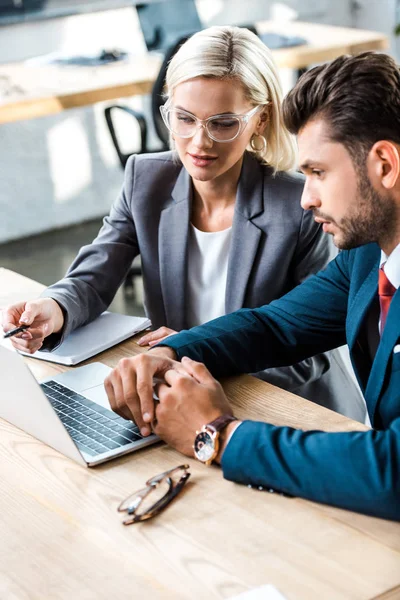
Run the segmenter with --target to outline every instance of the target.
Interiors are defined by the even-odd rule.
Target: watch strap
[[[206,425],[206,427],[213,428],[216,432],[220,432],[229,424],[234,421],[237,421],[238,419],[232,415],[224,414],[223,414],[211,422]]]

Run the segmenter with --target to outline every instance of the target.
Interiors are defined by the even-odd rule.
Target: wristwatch
[[[232,415],[224,414],[214,420],[210,423],[203,426],[200,431],[196,431],[196,435],[193,446],[195,457],[201,462],[205,463],[206,465],[210,465],[217,455],[219,448],[219,440],[220,432],[230,423],[238,419]]]

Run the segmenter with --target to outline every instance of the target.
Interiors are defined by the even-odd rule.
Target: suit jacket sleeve
[[[216,378],[241,373],[252,373],[266,368],[290,365],[310,357],[342,345],[346,342],[345,331],[349,286],[349,253],[343,251],[326,269],[311,277],[284,296],[263,307],[254,309],[243,309],[170,337],[159,345],[167,345],[175,350],[179,358],[186,355],[205,364]]]
[[[46,289],[41,296],[52,298],[58,302],[64,311],[65,322],[62,334],[46,338],[43,350],[51,350],[61,343],[70,332],[96,318],[109,306],[126,275],[134,258],[139,252],[138,244],[131,206],[132,187],[135,174],[134,168],[135,162],[135,157],[130,157],[126,167],[124,185],[120,195],[112,207],[109,216],[105,217],[102,228],[94,241],[82,248],[63,279]]]
[[[334,245],[331,236],[324,234],[320,225],[314,222],[314,217],[311,211],[304,211],[295,255],[293,263],[293,271],[292,278],[295,285],[299,285],[312,275],[326,267],[328,263],[337,256],[337,250]],[[327,354],[321,353],[293,365],[277,368],[271,368],[255,374],[261,378],[280,387],[286,388],[289,380],[292,391],[306,383],[317,381],[330,367],[331,357]]]
[[[330,433],[318,431],[302,431],[287,427],[278,427],[265,423],[246,421],[237,428],[227,446],[222,458],[222,467],[225,478],[236,482],[271,488],[296,496],[387,519],[400,520],[400,418],[394,420],[389,428],[383,431],[346,432]]]
[[[384,518],[400,520],[400,418],[395,418],[385,430],[378,431],[327,433],[319,431],[304,431],[262,423],[246,421],[235,431],[222,457],[222,468],[226,478],[237,482],[272,488],[297,496]],[[344,344],[352,257],[349,252],[342,252],[324,271],[310,278],[287,295],[265,307],[252,310],[242,310],[166,340],[163,344],[174,348],[180,358],[185,355],[205,363],[215,375],[219,376],[259,370],[263,367],[284,364]]]

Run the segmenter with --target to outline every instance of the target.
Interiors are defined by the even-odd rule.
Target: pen
[[[9,338],[19,333],[25,331],[28,327],[29,329],[29,325],[22,325],[8,331],[8,332],[3,335],[4,339]]]

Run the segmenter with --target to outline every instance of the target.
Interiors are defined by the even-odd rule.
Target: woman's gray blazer
[[[186,328],[186,299],[188,241],[192,196],[191,180],[188,173],[170,152],[132,156],[127,163],[123,189],[93,244],[82,248],[64,279],[47,289],[43,295],[53,297],[66,311],[66,321],[63,337],[75,328],[92,320],[108,307],[127,273],[135,256],[141,254],[146,310],[154,328],[164,325],[178,331]],[[330,239],[315,222],[311,211],[304,212],[300,204],[304,178],[297,174],[279,173],[274,177],[270,168],[261,164],[250,154],[246,152],[239,182],[234,216],[225,299],[226,314],[244,307],[261,306],[283,295],[310,275],[323,268],[336,253]],[[364,403],[338,352],[333,351],[302,362],[292,367],[268,370],[259,375],[264,379],[328,407],[360,420],[365,417]],[[46,348],[54,347],[54,340],[48,339]]]

